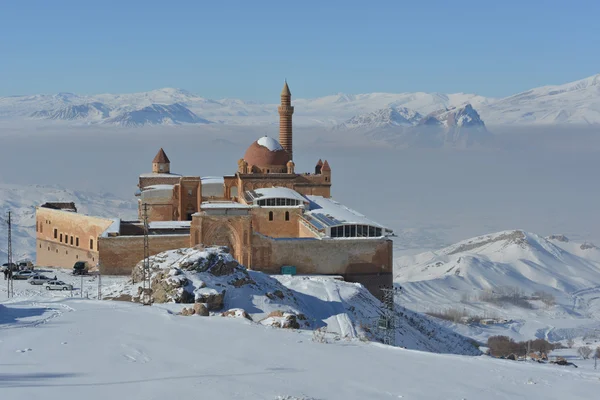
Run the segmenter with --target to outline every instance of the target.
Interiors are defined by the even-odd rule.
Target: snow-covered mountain
[[[462,106],[441,109],[424,116],[417,112],[406,108],[396,108],[390,107],[370,113],[354,117],[335,127],[334,129],[352,129],[366,134],[369,138],[399,147],[425,147],[429,148],[446,147],[457,147],[464,148],[489,142],[492,136],[487,130],[485,124],[471,104],[468,103]]]
[[[6,260],[7,239],[5,219],[9,210],[12,214],[13,231],[12,235],[14,259],[17,260],[23,258],[35,259],[35,207],[47,202],[75,202],[79,213],[107,217],[121,217],[131,219],[136,217],[137,211],[135,202],[120,199],[108,193],[94,193],[83,191],[72,191],[57,186],[37,185],[19,185],[0,183],[0,218],[2,225],[0,231],[0,259]]]
[[[454,326],[458,332],[484,340],[487,334],[506,334],[520,338],[540,337],[561,340],[571,337],[582,336],[586,330],[600,328],[600,249],[588,243],[575,243],[560,235],[544,238],[532,233],[517,230],[500,232],[466,240],[440,250],[407,257],[400,257],[395,260],[395,280],[404,288],[403,303],[409,308],[424,312],[444,310],[451,308],[459,309],[471,315],[498,317],[513,322],[490,328],[479,326]],[[553,302],[543,304],[544,295]]]
[[[316,98],[296,98],[292,101],[296,108],[294,119],[296,125],[347,128],[355,128],[355,124],[377,126],[382,123],[403,125],[405,117],[410,123],[411,117],[403,114],[401,110],[405,108],[424,115],[437,111],[471,104],[479,113],[488,125],[575,124],[600,124],[600,74],[580,80],[561,85],[536,88],[504,98],[494,98],[464,93],[449,94],[416,92],[412,93],[395,93],[338,94]],[[120,114],[139,111],[148,112],[165,112],[154,109],[153,105],[169,106],[177,104],[188,109],[187,118],[173,122],[172,116],[164,119],[159,116],[148,117],[146,123],[153,121],[160,123],[201,123],[205,120],[228,124],[249,125],[267,125],[278,123],[277,96],[271,104],[235,99],[214,100],[201,97],[181,89],[165,88],[146,92],[127,94],[105,94],[86,96],[69,93],[59,93],[55,95],[36,95],[0,97],[0,118],[44,118],[88,123],[109,122],[116,118],[117,123],[136,119],[126,116],[119,118]],[[200,121],[192,122],[189,112],[197,115]]]
[[[208,124],[212,122],[199,117],[187,108],[179,103],[169,105],[153,104],[138,110],[126,111],[119,114],[106,120],[106,123],[129,127],[147,125],[169,125],[185,123],[193,124],[197,123]]]

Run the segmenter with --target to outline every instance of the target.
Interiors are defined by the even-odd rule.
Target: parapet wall
[[[144,258],[143,236],[118,236],[116,237],[99,238],[100,270],[102,274],[111,275],[130,275],[135,265]],[[163,251],[189,247],[190,243],[190,234],[184,234],[182,235],[149,235],[149,251],[150,255],[155,255]]]

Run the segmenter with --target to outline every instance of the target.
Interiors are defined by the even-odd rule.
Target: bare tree
[[[578,354],[584,359],[588,359],[592,353],[593,351],[590,347],[586,346],[583,346],[578,349]]]
[[[595,354],[595,358],[600,359],[600,346],[596,348]]]

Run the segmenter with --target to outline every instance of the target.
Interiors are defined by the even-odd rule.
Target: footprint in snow
[[[23,353],[28,352],[33,350],[31,348],[28,348],[24,349],[15,351],[19,353]]]

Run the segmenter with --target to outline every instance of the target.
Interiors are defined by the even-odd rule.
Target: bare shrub
[[[598,358],[596,359],[600,358],[600,347],[597,347],[595,353],[595,358]]]
[[[556,348],[560,347],[560,343],[551,343],[543,339],[536,339],[532,341],[516,342],[512,339],[506,336],[492,336],[488,338],[487,345],[490,350],[490,354],[497,357],[507,356],[513,354],[519,356],[525,356],[531,351],[536,352],[541,355],[546,354]]]
[[[578,354],[584,359],[588,359],[592,353],[593,351],[590,347],[586,346],[583,346],[578,349]]]
[[[479,316],[475,315],[471,315],[463,309],[455,308],[448,308],[443,310],[432,310],[425,313],[430,316],[450,321],[457,323],[469,324],[470,323],[479,323],[484,317]]]
[[[551,307],[555,305],[556,304],[556,300],[554,296],[550,293],[549,293],[542,291],[537,291],[532,294],[532,298],[538,299],[543,302],[546,306]]]

